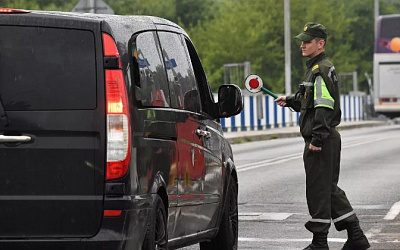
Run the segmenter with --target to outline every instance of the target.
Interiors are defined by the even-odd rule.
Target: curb
[[[298,125],[295,127],[291,127],[290,131],[286,131],[282,129],[273,129],[276,131],[272,131],[267,129],[263,131],[236,132],[231,132],[227,139],[231,144],[237,144],[256,141],[266,140],[270,140],[282,138],[286,138],[297,137],[301,136]],[[387,125],[391,124],[390,122],[382,120],[384,121],[375,121],[353,122],[343,123],[339,125],[337,129],[340,131],[368,127],[375,127]],[[296,131],[292,130],[296,129]]]

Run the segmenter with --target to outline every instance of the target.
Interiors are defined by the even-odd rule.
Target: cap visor
[[[298,40],[306,42],[312,40],[314,37],[305,33],[301,33],[295,37],[295,39],[299,39]]]

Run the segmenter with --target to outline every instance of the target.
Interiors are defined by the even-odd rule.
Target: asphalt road
[[[311,242],[312,235],[304,228],[304,224],[309,218],[305,197],[305,178],[302,160],[302,152],[304,144],[301,138],[288,138],[233,145],[235,161],[238,169],[239,183],[239,249],[302,249]],[[345,191],[359,218],[363,229],[370,241],[373,249],[400,249],[400,185],[400,125],[348,130],[342,132],[342,165],[339,186]],[[337,232],[332,225],[328,238],[330,249],[340,249],[346,239],[346,232]],[[199,246],[192,246],[184,249],[199,249]]]

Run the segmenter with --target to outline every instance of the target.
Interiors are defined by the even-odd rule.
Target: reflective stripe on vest
[[[334,109],[334,100],[330,94],[322,77],[321,76],[317,76],[315,80],[314,89],[314,106],[315,108],[322,107],[333,109]]]

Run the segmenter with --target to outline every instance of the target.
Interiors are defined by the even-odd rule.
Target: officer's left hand
[[[322,147],[317,147],[313,145],[310,143],[309,146],[309,150],[312,152],[320,152],[322,149]]]

